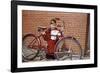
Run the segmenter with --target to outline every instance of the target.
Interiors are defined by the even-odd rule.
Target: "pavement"
[[[47,60],[45,51],[40,51],[36,58],[32,60],[28,60],[24,58],[22,58],[23,62],[36,61],[49,61],[53,59],[48,59]],[[23,50],[22,51],[24,56],[29,59],[34,57],[36,55],[37,51],[38,50],[34,49],[27,48],[24,46],[23,45]],[[79,60],[80,58],[80,57],[76,55],[77,56],[73,55],[72,54],[72,58],[70,55],[65,54],[61,54],[58,56],[60,59],[59,60]],[[86,57],[82,57],[82,60],[91,58],[88,56],[84,56]],[[57,60],[59,59],[55,59]],[[61,55],[61,58],[60,57]],[[63,56],[63,57],[62,58],[62,56]]]

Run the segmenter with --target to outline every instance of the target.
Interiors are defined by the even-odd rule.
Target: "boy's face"
[[[57,21],[57,25],[63,26],[62,25],[62,21]]]
[[[62,21],[57,21],[57,26],[56,24],[57,28],[57,29],[61,30],[62,32],[64,28],[63,23]]]
[[[55,29],[56,27],[56,23],[53,21],[52,20],[50,25],[51,29]]]

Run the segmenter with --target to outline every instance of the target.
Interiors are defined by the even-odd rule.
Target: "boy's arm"
[[[62,39],[64,36],[62,32],[60,30],[58,34],[59,39]]]
[[[46,31],[42,33],[42,36],[46,42],[47,41],[50,39],[50,33],[48,29],[47,31]]]

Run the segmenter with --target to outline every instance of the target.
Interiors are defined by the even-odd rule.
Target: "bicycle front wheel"
[[[25,61],[29,61],[34,60],[39,53],[39,41],[35,35],[33,34],[28,34],[23,37],[23,41],[22,54],[22,60]]]
[[[56,50],[55,55],[58,60],[65,60],[69,59],[73,60],[74,59],[78,59],[78,60],[82,58],[82,48],[79,42],[76,38],[72,37],[66,37],[58,41],[55,48]]]

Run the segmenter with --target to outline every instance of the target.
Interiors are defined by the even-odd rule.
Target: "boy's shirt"
[[[60,38],[58,37],[62,37],[63,36],[61,31],[56,28],[51,30],[50,27],[45,33],[43,36],[43,37],[45,41],[51,40],[55,40],[56,41]]]
[[[59,30],[55,29],[50,31],[52,32],[50,33],[52,41],[53,40],[57,40],[57,37],[61,36],[61,34]]]

